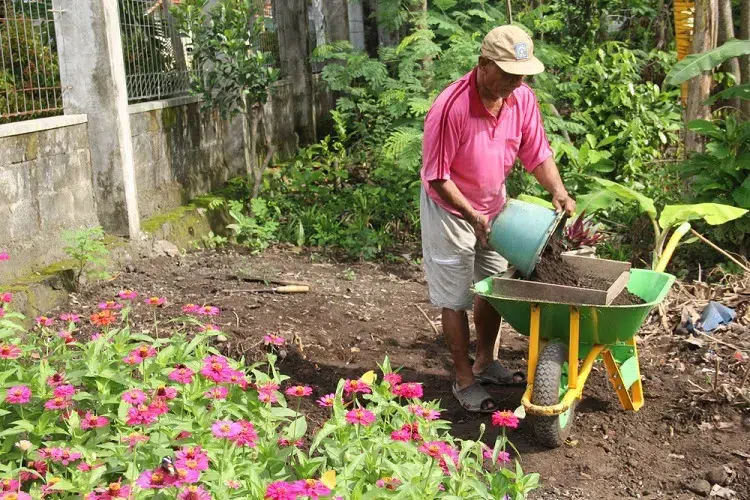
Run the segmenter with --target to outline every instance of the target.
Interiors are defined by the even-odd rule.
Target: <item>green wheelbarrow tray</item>
[[[605,306],[601,305],[567,304],[562,296],[560,302],[536,302],[541,310],[540,336],[544,339],[558,339],[566,342],[569,338],[569,314],[570,306],[576,306],[580,312],[580,343],[589,345],[598,344],[610,345],[627,341],[632,338],[639,329],[651,310],[664,300],[675,280],[674,276],[666,273],[632,268],[627,286],[627,290],[647,302],[643,304],[618,306],[614,305]],[[501,316],[519,333],[526,336],[530,334],[530,316],[532,301],[506,298],[493,294],[492,288],[493,278],[491,277],[475,284],[474,291],[490,303]]]
[[[494,277],[487,278],[474,286],[475,293],[487,300],[515,330],[529,338],[527,386],[521,401],[530,421],[534,434],[543,445],[553,448],[561,446],[569,436],[574,418],[575,405],[582,396],[583,388],[596,360],[601,358],[624,410],[636,411],[642,407],[644,401],[635,335],[652,309],[664,300],[675,280],[674,276],[661,272],[631,268],[627,289],[646,303],[636,305],[594,305],[566,303],[564,296],[557,302],[509,297],[493,293]]]

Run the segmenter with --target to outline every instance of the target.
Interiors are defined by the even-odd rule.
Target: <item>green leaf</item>
[[[603,186],[620,200],[625,201],[634,201],[638,203],[641,212],[645,212],[653,219],[657,219],[657,212],[653,200],[637,192],[632,189],[612,181],[607,180],[595,177],[592,177],[593,180]]]
[[[702,219],[712,225],[720,225],[739,218],[746,214],[747,210],[722,204],[712,203],[701,203],[703,204],[683,205],[669,205],[665,206],[659,219],[659,224],[663,230],[691,220]]]
[[[728,100],[729,99],[737,98],[745,100],[750,100],[750,84],[744,84],[731,87],[715,94],[706,100],[704,104],[709,106],[715,103],[716,101],[724,99]]]
[[[678,85],[697,76],[702,72],[709,71],[723,63],[725,60],[735,57],[750,54],[750,40],[745,40],[731,39],[719,47],[704,53],[689,55],[673,66],[664,81],[669,85]]]
[[[554,206],[548,201],[541,198],[530,195],[525,194],[521,194],[516,198],[520,201],[531,203],[547,208],[554,209]]]
[[[750,208],[750,174],[741,185],[736,189],[732,193],[732,197],[739,206],[743,208]]]

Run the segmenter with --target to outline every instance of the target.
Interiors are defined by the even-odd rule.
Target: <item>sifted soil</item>
[[[442,418],[452,421],[455,436],[477,439],[481,423],[488,427],[483,439],[493,443],[499,433],[490,426],[490,416],[466,413],[451,395],[452,369],[450,354],[440,332],[440,311],[429,303],[422,268],[411,264],[340,263],[323,259],[318,255],[281,248],[256,256],[243,255],[232,250],[196,252],[177,258],[162,257],[135,261],[112,281],[96,285],[72,298],[68,309],[78,312],[91,312],[99,301],[112,298],[120,289],[134,289],[144,297],[155,295],[167,297],[169,304],[157,314],[174,317],[185,303],[206,303],[220,307],[223,313],[214,319],[230,339],[218,347],[227,354],[245,357],[248,363],[263,359],[262,336],[269,332],[279,333],[294,341],[278,368],[295,382],[313,385],[315,398],[334,391],[339,377],[356,378],[388,356],[394,367],[399,367],[406,380],[424,382],[425,398],[441,400]],[[570,443],[552,451],[536,445],[526,424],[508,434],[521,453],[520,461],[525,471],[540,473],[543,489],[531,494],[533,500],[585,499],[610,500],[630,498],[684,500],[700,498],[687,487],[726,465],[735,474],[728,487],[737,492],[736,499],[750,499],[750,462],[737,453],[750,453],[750,421],[739,407],[696,400],[689,380],[706,387],[705,377],[692,376],[695,370],[712,370],[713,363],[703,365],[692,353],[677,348],[681,344],[666,332],[643,339],[639,346],[646,404],[638,413],[623,411],[600,363],[595,365],[578,408]],[[289,295],[255,294],[237,291],[265,287],[230,278],[238,272],[285,280],[306,281],[312,285],[310,293]],[[514,370],[526,370],[527,339],[503,323],[500,359]],[[518,408],[524,388],[487,387],[502,408]],[[317,430],[327,414],[309,399],[302,408],[308,414],[311,433]],[[133,312],[139,324],[150,325],[153,311],[139,302]],[[416,306],[423,308],[437,330],[422,316]]]

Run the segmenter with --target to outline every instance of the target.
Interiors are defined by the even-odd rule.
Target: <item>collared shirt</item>
[[[422,183],[429,196],[441,207],[456,215],[461,215],[437,194],[429,185],[429,181],[441,179],[451,179],[475,210],[492,218],[500,212],[506,201],[505,180],[518,157],[527,171],[531,172],[552,154],[542,123],[541,115],[536,97],[530,87],[523,84],[512,92],[505,100],[498,117],[491,115],[482,101],[477,88],[475,69],[442,92],[433,104],[425,120],[423,147]]]

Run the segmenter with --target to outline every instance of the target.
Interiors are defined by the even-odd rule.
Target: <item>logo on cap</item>
[[[527,43],[523,42],[519,42],[514,45],[514,51],[516,60],[524,60],[528,59],[528,48]]]

